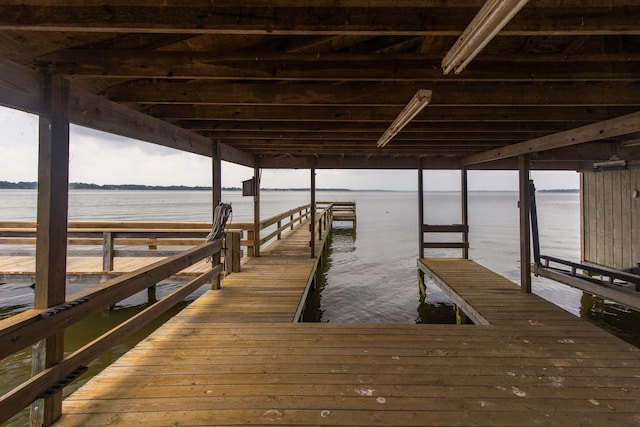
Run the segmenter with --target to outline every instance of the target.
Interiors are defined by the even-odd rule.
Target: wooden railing
[[[424,257],[424,249],[462,249],[462,258],[468,258],[468,248],[469,250],[468,233],[469,229],[468,225],[463,224],[443,225],[436,225],[422,224],[420,233],[422,241],[422,249],[421,258]],[[462,233],[462,241],[455,242],[453,241],[441,241],[437,242],[431,241],[425,241],[425,233]]]
[[[275,230],[271,231],[268,235],[261,237],[259,242],[261,246],[274,239],[280,240],[284,232],[288,230],[293,230],[298,225],[302,224],[311,214],[311,204],[306,204],[274,216],[260,222],[260,230],[268,230],[270,227],[275,226]],[[252,256],[253,252],[252,247],[249,250],[249,256]],[[252,240],[252,234],[249,232],[249,240]]]
[[[137,222],[103,221],[69,221],[68,226],[68,256],[103,257],[103,272],[113,271],[115,257],[166,257],[180,253],[185,246],[195,246],[201,244],[211,229],[211,223],[199,222]],[[32,221],[2,221],[0,225],[0,255],[9,256],[35,256],[36,230],[36,223]],[[270,234],[260,238],[258,244],[263,245],[276,238],[281,239],[283,233],[294,228],[306,220],[310,215],[310,205],[305,205],[285,212],[260,222],[260,231],[276,227]],[[244,222],[230,223],[226,228],[227,236],[227,256],[232,251],[234,260],[239,260],[242,246],[246,248],[248,256],[253,256],[255,244],[254,223]]]
[[[316,217],[314,226],[314,230],[318,240],[322,239],[324,231],[331,227],[332,221],[334,203],[328,202],[318,202],[317,205],[319,210],[316,213]]]
[[[0,423],[6,421],[36,400],[58,393],[86,370],[87,365],[101,354],[153,321],[198,288],[207,283],[217,284],[223,268],[218,262],[223,246],[222,240],[202,243],[211,228],[209,223],[112,222],[85,222],[73,221],[68,224],[68,245],[102,245],[100,251],[83,250],[74,252],[85,256],[94,253],[103,255],[104,268],[112,269],[114,256],[162,256],[166,258],[130,273],[125,274],[68,297],[65,303],[45,309],[31,309],[0,322],[0,359],[16,353],[29,346],[61,333],[68,327],[141,291],[151,288],[163,280],[208,257],[214,260],[211,269],[185,284],[169,295],[155,302],[138,314],[72,353],[50,368],[43,370],[0,398]],[[260,222],[260,230],[275,229],[256,243],[252,223],[231,223],[227,229],[227,258],[230,251],[238,255],[240,246],[246,246],[251,256],[255,244],[263,245],[274,239],[281,239],[284,233],[306,223],[311,216],[311,205],[303,205]],[[0,244],[15,245],[35,245],[36,223],[20,221],[0,222]],[[310,230],[320,241],[331,226],[334,203],[317,203],[314,222],[309,224]],[[174,247],[187,245],[195,247],[180,251],[157,250],[161,246]],[[115,249],[121,246],[147,246],[147,250]],[[34,252],[30,250],[13,250],[13,254]],[[231,259],[239,265],[239,257]],[[240,239],[246,231],[247,239]]]
[[[44,309],[32,309],[4,320],[0,321],[0,359],[15,353],[46,338],[58,335],[70,326],[123,300],[208,257],[215,259],[222,249],[222,240],[217,240],[202,244],[138,270],[107,281],[96,287],[82,291],[67,298],[65,303]],[[207,283],[215,282],[222,271],[222,265],[214,264],[211,269],[185,284],[176,291],[152,304],[148,308],[67,356],[53,366],[38,373],[0,398],[0,423],[4,422],[36,400],[60,393],[63,387],[67,385],[86,370],[87,365],[101,354],[121,342],[164,313],[197,289]]]
[[[319,203],[332,203],[332,212],[334,220],[343,221],[352,221],[355,225],[356,219],[356,202],[320,202]]]

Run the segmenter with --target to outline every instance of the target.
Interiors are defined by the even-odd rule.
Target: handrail
[[[293,230],[298,222],[300,226],[310,215],[311,204],[306,204],[271,217],[260,222],[260,231],[261,231],[276,224],[276,229],[266,236],[260,238],[259,243],[261,246],[276,237],[280,239],[284,231],[288,229]],[[286,222],[282,223],[284,219]]]
[[[550,268],[549,264],[551,262],[570,267],[571,270],[566,272],[571,274],[571,276],[577,277],[577,270],[581,270],[585,272],[609,278],[609,282],[613,284],[614,280],[616,279],[639,286],[640,286],[640,275],[628,272],[597,265],[586,263],[579,263],[566,260],[551,256],[541,255],[540,258],[543,262],[544,267]]]
[[[462,257],[467,259],[468,255],[469,245],[468,239],[469,227],[467,224],[451,224],[443,225],[421,224],[420,230],[421,250],[428,249],[462,249]],[[463,241],[459,242],[446,241],[442,242],[425,241],[424,233],[461,233]]]
[[[71,257],[80,256],[103,257],[103,272],[113,272],[115,257],[168,257],[181,252],[174,247],[195,246],[201,243],[210,230],[211,224],[206,222],[110,221],[69,221],[68,225],[67,242],[68,246],[67,255]],[[311,205],[305,204],[260,221],[260,231],[275,227],[269,234],[255,241],[254,223],[245,222],[229,223],[227,232],[240,233],[241,237],[238,252],[241,246],[248,248],[248,255],[252,256],[256,245],[262,246],[275,238],[281,239],[283,233],[304,223],[311,215]],[[0,249],[0,254],[19,256],[35,256],[36,221],[0,221],[0,245],[22,245],[31,247],[6,250]],[[319,220],[326,224],[327,220],[321,218],[326,209],[334,209],[338,211],[345,209],[355,212],[355,202],[318,202],[316,206],[322,210],[317,214],[315,228]],[[74,248],[74,246],[96,246],[101,248]]]
[[[285,219],[285,218],[300,212],[303,210],[310,208],[310,204],[306,204],[282,213],[276,215],[270,218],[264,220],[260,222],[261,228],[262,229],[274,224],[281,220]]]
[[[203,243],[145,267],[69,296],[65,303],[45,309],[32,309],[0,321],[0,342],[5,343],[0,348],[0,360],[46,338],[62,333],[68,327],[136,293],[153,286],[161,281],[207,257],[219,258],[223,245],[222,239]],[[216,264],[208,271],[192,280],[176,291],[154,303],[144,310],[73,353],[54,365],[33,376],[0,398],[0,423],[4,422],[34,401],[51,393],[56,393],[82,373],[91,361],[156,318],[203,284],[216,281],[222,270],[222,264]],[[112,223],[86,222],[80,224],[69,223],[70,241],[87,239],[103,243],[103,239],[92,238],[92,233],[100,235],[113,247],[114,242],[149,242],[135,235],[180,236],[175,238],[189,240],[185,236],[195,233],[201,234],[208,231],[208,224],[171,223],[170,228],[154,229],[146,222],[129,226],[117,221]],[[276,230],[260,242],[277,237],[287,229],[307,223],[312,233],[318,232],[321,240],[331,225],[334,202],[317,207],[315,221],[310,223],[311,206],[307,205],[292,209],[261,222],[261,228],[276,225]],[[30,233],[35,231],[28,229],[35,223],[13,221],[0,223],[0,231],[4,233]],[[253,230],[253,223],[232,223],[228,229],[238,241],[239,233]],[[154,228],[168,223],[153,223]],[[111,249],[111,255],[122,252]],[[155,242],[160,245],[161,239]]]
[[[178,222],[134,222],[128,223],[120,221],[69,221],[68,226],[68,256],[88,256],[103,257],[103,272],[113,272],[113,257],[164,257],[176,255],[183,250],[159,249],[157,247],[180,247],[201,245],[211,229],[211,224],[203,222],[194,223]],[[0,245],[23,245],[32,247],[7,250],[0,250],[1,254],[12,256],[35,256],[36,231],[36,223],[32,221],[0,221]],[[253,229],[253,223],[229,223],[226,231],[243,233]],[[101,246],[101,249],[73,249],[72,246]],[[245,239],[240,241],[240,246],[251,246],[253,242]],[[147,246],[147,250],[126,247]]]
[[[43,339],[58,334],[66,328],[142,290],[149,287],[205,258],[219,253],[222,247],[222,240],[216,240],[199,246],[106,282],[100,285],[70,296],[65,303],[46,309],[33,309],[4,320],[0,321],[0,340],[4,343],[0,350],[1,359]],[[222,266],[218,264],[170,295],[158,301],[142,312],[62,360],[55,365],[41,372],[7,393],[0,398],[0,423],[4,422],[35,400],[44,396],[48,390],[68,384],[75,373],[81,373],[89,362],[114,345],[122,341],[165,312],[196,289],[222,272]]]

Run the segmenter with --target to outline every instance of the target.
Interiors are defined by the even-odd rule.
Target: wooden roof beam
[[[341,106],[335,107],[305,106],[201,105],[160,105],[150,106],[145,109],[153,116],[169,120],[176,120],[225,121],[256,121],[260,122],[277,121],[300,122],[337,123],[341,122],[352,123],[390,123],[397,115],[398,108],[394,107]],[[635,106],[612,107],[584,106],[575,107],[538,105],[534,107],[508,106],[491,107],[483,106],[440,106],[431,104],[428,109],[424,111],[414,119],[413,123],[484,122],[537,122],[590,123],[637,111]]]
[[[418,165],[418,159],[423,157],[423,169],[443,169],[460,170],[459,158],[455,157],[434,156],[412,157],[398,157],[394,158],[387,156],[356,157],[345,155],[335,155],[331,156],[321,156],[315,159],[316,169],[402,169],[415,170]],[[310,168],[312,156],[264,156],[259,159],[262,168],[271,169],[276,168],[289,169],[300,168],[298,169]],[[589,168],[590,163],[579,161],[548,161],[531,159],[531,168],[535,170],[579,170]],[[480,164],[470,166],[469,170],[517,170],[517,159],[505,159],[496,162]]]
[[[451,77],[443,75],[439,68],[441,55],[430,56],[410,54],[393,55],[363,54],[350,55],[336,54],[311,55],[301,54],[259,54],[231,55],[223,57],[201,52],[150,51],[86,49],[68,49],[40,57],[37,64],[56,73],[75,77],[98,77],[142,79],[267,80],[306,81],[451,81]],[[595,55],[519,55],[505,61],[502,55],[484,55],[476,59],[471,67],[455,81],[596,81],[600,80],[615,81],[635,80],[640,66],[640,54],[618,53]]]
[[[222,138],[246,134],[248,138],[260,133],[270,133],[274,135],[309,133],[320,133],[333,134],[347,132],[355,135],[363,133],[380,133],[386,129],[386,125],[382,122],[367,123],[363,122],[337,122],[325,124],[313,120],[292,122],[288,121],[248,121],[184,120],[173,123],[177,126],[199,132],[215,132]],[[499,121],[459,122],[413,122],[405,127],[402,134],[420,134],[424,135],[447,132],[468,133],[501,133],[524,134],[539,133],[548,134],[569,129],[576,126],[565,122],[526,122],[512,123]]]
[[[629,134],[640,131],[640,110],[638,112],[569,130],[538,138],[529,141],[518,143],[461,158],[461,165],[471,165],[503,159],[543,151],[611,138]]]
[[[291,2],[250,7],[224,6],[213,6],[209,3],[197,2],[190,7],[174,4],[165,5],[160,2],[139,2],[135,4],[117,2],[106,7],[100,2],[63,1],[43,6],[38,2],[18,2],[0,5],[0,30],[19,30],[85,32],[212,34],[354,35],[404,35],[423,36],[431,34],[458,36],[462,31],[460,22],[470,22],[477,11],[457,2],[448,6],[443,2],[412,7],[415,3],[404,2],[403,6],[381,3],[381,7],[368,7],[372,2],[350,2],[354,7],[335,7],[335,3],[304,7],[291,6]],[[640,34],[640,28],[637,24],[638,6],[627,3],[626,7],[613,7],[611,2],[599,1],[582,6],[568,7],[544,7],[525,7],[507,27],[501,31],[501,35],[549,35]]]
[[[291,105],[340,106],[390,106],[403,107],[416,92],[426,84],[401,84],[355,83],[344,85],[337,84],[295,83],[280,85],[269,83],[243,83],[225,84],[202,81],[182,82],[150,82],[123,84],[106,90],[107,98],[117,102],[149,104],[160,104],[259,105],[284,106]],[[617,82],[579,85],[569,84],[544,84],[496,83],[478,82],[474,84],[462,84],[454,82],[429,83],[433,95],[429,106],[453,106],[458,105],[473,106],[577,106],[581,105],[600,106],[640,106],[640,86]]]
[[[73,124],[152,143],[184,151],[211,157],[213,146],[211,139],[117,104],[99,96],[71,89],[69,103],[69,120]],[[32,70],[8,61],[0,60],[0,105],[34,114],[43,114],[42,75]],[[253,158],[237,150],[224,148],[223,152],[231,161],[249,166],[253,166]]]

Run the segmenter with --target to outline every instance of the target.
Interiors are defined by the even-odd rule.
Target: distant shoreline
[[[133,190],[154,191],[211,191],[212,187],[202,186],[153,186],[134,184],[111,184],[103,185],[83,183],[69,183],[69,190],[112,190],[129,191]],[[0,189],[14,189],[33,190],[37,189],[37,182],[17,182],[0,181]],[[261,188],[261,191],[310,191],[310,188]],[[355,190],[340,188],[317,188],[316,191],[350,192]],[[241,187],[222,187],[222,191],[241,191]],[[366,190],[369,191],[383,191],[381,190]]]
[[[83,183],[69,183],[69,190],[93,190],[116,191],[212,191],[211,187],[201,186],[152,186],[133,184],[124,184],[120,185],[114,184],[103,185]],[[37,189],[37,182],[16,182],[0,181],[0,190],[4,190],[8,189],[13,190],[33,190]],[[416,191],[414,190],[356,190],[341,188],[317,188],[316,191],[321,192],[399,192]],[[309,192],[311,188],[261,188],[261,191],[284,192]],[[536,191],[540,193],[578,193],[580,189],[542,189]],[[484,192],[516,192],[518,191],[500,190],[472,190],[471,193]],[[238,187],[223,187],[221,191],[241,191],[242,189]],[[436,192],[450,192],[449,190],[435,191]]]

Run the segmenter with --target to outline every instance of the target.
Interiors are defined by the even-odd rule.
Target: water
[[[339,224],[331,239],[331,244],[318,279],[318,293],[312,295],[305,320],[328,322],[455,323],[455,313],[449,300],[434,284],[429,285],[427,299],[421,299],[418,291],[416,262],[418,247],[417,193],[413,192],[355,192],[317,192],[317,201],[355,201],[357,205],[357,226],[354,231],[350,223]],[[209,192],[123,191],[76,190],[70,192],[69,218],[75,220],[211,221],[211,196]],[[469,194],[470,258],[514,281],[519,282],[519,241],[517,192],[478,192]],[[589,319],[640,347],[640,315],[636,312],[549,280],[533,278],[533,291],[577,316]],[[572,260],[580,259],[579,194],[537,193],[541,246],[544,254]],[[145,307],[147,293],[141,293],[118,304],[113,311],[101,313],[71,328],[67,334],[66,349],[72,350]],[[426,223],[434,224],[460,223],[460,194],[455,192],[435,192],[425,194]],[[36,192],[32,190],[0,190],[0,220],[35,220]],[[0,288],[0,319],[28,309],[33,304],[33,291],[28,285],[2,284]],[[263,219],[309,202],[308,193],[279,191],[261,193],[261,215]],[[0,388],[2,394],[29,376],[30,365],[29,352],[25,351],[3,360],[0,372],[4,381]],[[69,393],[149,333],[154,324],[91,364],[89,373],[64,391]],[[233,222],[252,222],[252,198],[244,197],[238,192],[223,192],[223,201],[233,203]],[[430,250],[428,256],[457,256],[460,251]],[[172,291],[173,285],[158,287],[159,297]],[[203,288],[186,299],[193,300],[207,288]],[[11,424],[23,425],[24,416]],[[82,284],[74,284],[74,293]],[[181,310],[179,306],[171,314]]]

